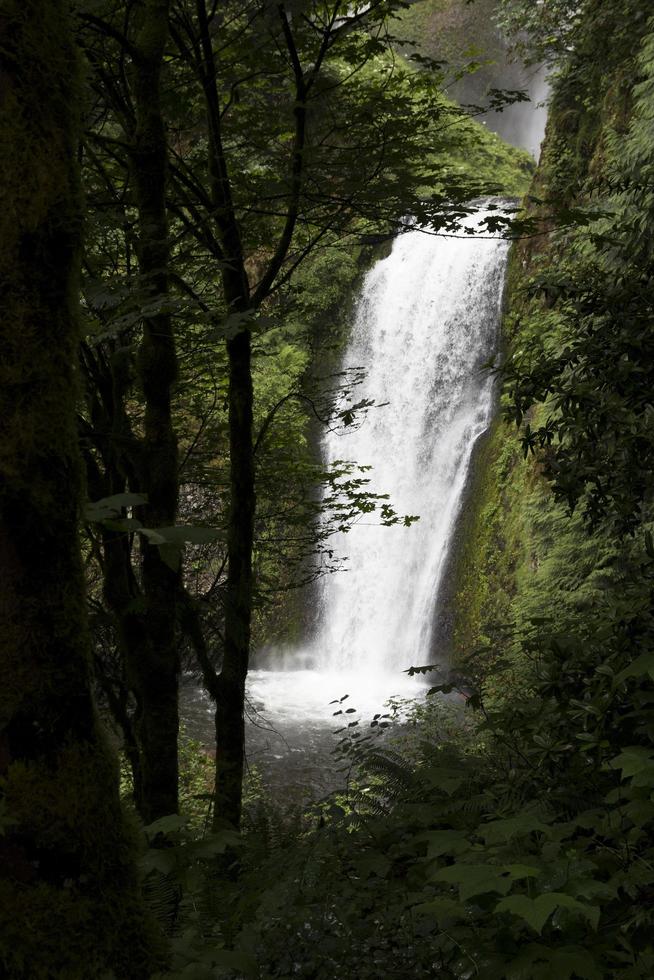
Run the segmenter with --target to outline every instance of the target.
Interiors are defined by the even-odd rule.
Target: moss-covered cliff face
[[[523,641],[548,621],[564,634],[592,621],[599,603],[625,589],[636,547],[631,538],[619,536],[609,521],[589,535],[583,492],[572,515],[560,492],[558,501],[544,472],[549,451],[526,452],[525,433],[543,428],[552,414],[552,402],[531,405],[519,433],[514,421],[516,385],[511,379],[512,363],[541,362],[555,359],[575,342],[575,331],[580,331],[581,315],[546,292],[537,293],[533,284],[545,274],[574,282],[606,272],[606,238],[622,219],[621,202],[616,197],[616,173],[629,153],[638,155],[638,140],[645,146],[644,122],[654,110],[648,64],[654,28],[644,15],[646,4],[632,0],[615,5],[598,0],[585,4],[585,27],[577,32],[575,48],[555,72],[547,132],[540,164],[532,185],[532,194],[551,202],[541,210],[563,206],[586,207],[599,200],[612,216],[587,228],[565,229],[527,239],[513,248],[508,274],[504,339],[509,369],[500,416],[479,451],[478,464],[462,519],[461,546],[456,565],[453,660],[461,666],[474,651],[484,651],[474,661],[485,677],[486,690],[511,696],[526,683],[525,662],[518,653]],[[495,662],[508,656],[514,667],[499,681],[493,680]],[[614,255],[617,276],[629,277],[628,258]],[[645,212],[638,219],[647,228],[653,217]]]

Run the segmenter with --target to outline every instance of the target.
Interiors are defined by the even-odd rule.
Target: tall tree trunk
[[[251,339],[249,329],[242,329],[227,342],[229,373],[230,508],[228,519],[228,566],[225,615],[225,640],[222,669],[209,690],[215,700],[216,757],[214,823],[216,830],[225,820],[238,828],[241,819],[245,740],[245,684],[249,663],[252,605],[252,555],[256,499],[253,436],[253,390],[251,364]],[[250,310],[250,290],[239,227],[234,210],[230,181],[222,140],[220,104],[216,81],[217,69],[205,0],[196,0],[201,57],[199,67],[205,93],[209,139],[209,164],[212,203],[215,209],[215,220],[222,249],[221,270],[224,297],[228,315],[242,315]]]
[[[214,816],[215,826],[225,819],[238,828],[241,817],[245,743],[244,711],[245,689],[249,660],[252,608],[252,558],[255,505],[255,478],[252,434],[253,412],[253,390],[251,370],[251,344],[249,332],[242,331],[228,342],[229,378],[230,487],[231,491],[228,531],[228,571],[225,613],[225,643],[223,665],[216,684],[216,790]]]
[[[138,362],[145,400],[142,491],[148,495],[148,505],[143,508],[143,522],[150,527],[175,525],[178,506],[178,449],[171,411],[171,390],[177,378],[177,362],[173,324],[166,307],[169,300],[169,250],[166,199],[167,144],[161,105],[161,74],[168,29],[168,0],[145,0],[138,7],[139,27],[133,58],[136,129],[130,152],[139,225],[139,263],[144,300],[155,307],[144,319]],[[142,549],[142,584],[145,607],[141,617],[140,642],[128,644],[129,672],[137,703],[135,730],[141,756],[140,789],[136,804],[146,822],[178,811],[178,700],[179,660],[176,636],[176,602],[180,581],[180,570],[165,562],[159,548],[144,542]]]
[[[111,973],[122,978],[147,978],[157,967],[158,955],[140,903],[130,840],[120,808],[117,767],[104,742],[91,695],[89,641],[77,526],[82,481],[76,426],[77,272],[81,218],[77,169],[77,128],[72,113],[81,101],[65,0],[3,0],[0,10],[0,56],[2,60],[2,90],[0,96],[0,306],[0,580],[0,824],[0,973],[15,980],[91,980]]]

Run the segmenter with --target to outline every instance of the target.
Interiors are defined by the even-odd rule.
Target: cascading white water
[[[398,513],[421,515],[412,527],[385,527],[364,516],[350,532],[330,541],[330,547],[348,557],[348,570],[327,575],[321,580],[318,625],[312,643],[292,652],[271,651],[265,669],[251,670],[248,679],[249,708],[264,712],[248,728],[248,760],[261,767],[281,798],[296,799],[334,789],[341,777],[333,768],[334,699],[351,698],[337,710],[346,719],[346,703],[368,719],[392,695],[417,696],[421,688],[401,670],[431,661],[432,632],[438,589],[463,495],[474,443],[489,423],[492,407],[492,381],[483,367],[496,347],[507,242],[475,236],[443,237],[411,231],[396,239],[389,257],[377,263],[365,278],[344,366],[363,366],[367,375],[356,396],[388,405],[371,408],[361,425],[328,434],[324,447],[326,462],[347,459],[372,467],[370,489],[387,494]],[[189,731],[201,739],[206,728],[211,745],[213,706],[199,687],[185,690],[184,715]]]
[[[390,255],[374,266],[365,279],[345,360],[346,365],[365,366],[366,376],[356,398],[373,399],[380,407],[372,408],[361,425],[330,432],[324,446],[326,461],[349,460],[372,467],[369,490],[390,495],[390,502],[399,513],[421,516],[415,525],[385,527],[366,514],[350,531],[329,542],[336,552],[348,556],[347,571],[324,576],[321,583],[319,624],[312,648],[317,669],[328,672],[394,673],[429,660],[436,597],[460,506],[474,443],[489,424],[492,407],[492,381],[484,366],[496,348],[507,242],[476,236],[441,237],[413,230],[396,239]],[[484,211],[463,226],[471,228],[485,217]]]

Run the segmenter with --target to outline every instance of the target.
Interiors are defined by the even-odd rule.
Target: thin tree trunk
[[[133,863],[133,849],[119,804],[117,767],[106,746],[91,695],[90,648],[77,526],[82,487],[76,423],[77,275],[81,215],[77,171],[77,127],[71,112],[81,103],[66,4],[62,0],[3,0],[0,22],[2,93],[0,100],[0,352],[0,578],[0,824],[0,973],[15,980],[92,980],[111,973],[122,978],[147,978],[161,960],[141,906]]]
[[[245,739],[245,684],[249,663],[252,605],[252,554],[256,500],[252,427],[253,421],[253,390],[251,370],[251,341],[249,329],[243,329],[227,342],[229,373],[230,508],[228,518],[228,565],[225,616],[225,637],[223,665],[214,685],[216,746],[214,825],[217,830],[225,820],[238,828],[241,818]],[[209,164],[212,200],[215,208],[215,220],[222,249],[221,270],[224,296],[228,315],[246,313],[250,307],[250,290],[239,228],[234,209],[230,182],[222,141],[220,104],[216,82],[216,66],[205,0],[196,0],[201,56],[201,73],[206,101],[209,138]]]
[[[223,664],[216,688],[216,792],[214,818],[217,827],[223,819],[238,827],[241,817],[245,743],[244,710],[246,680],[249,661],[252,608],[252,558],[255,503],[255,476],[252,432],[253,416],[253,396],[250,333],[243,331],[228,342],[229,378],[230,487],[231,493],[228,526],[228,570],[225,612],[225,644]]]
[[[175,525],[178,506],[178,451],[171,411],[171,390],[177,378],[177,362],[173,324],[166,306],[169,300],[169,250],[166,199],[167,144],[161,105],[161,73],[167,36],[168,0],[144,0],[139,9],[140,25],[134,53],[134,89],[136,129],[130,154],[139,224],[139,263],[144,299],[160,309],[145,316],[138,363],[145,400],[142,489],[149,498],[141,516],[148,527]],[[158,547],[143,542],[141,567],[144,608],[141,619],[141,642],[128,644],[128,668],[137,702],[135,729],[141,757],[140,785],[136,803],[146,822],[178,811],[178,683],[180,666],[176,637],[176,602],[181,572],[165,562]]]

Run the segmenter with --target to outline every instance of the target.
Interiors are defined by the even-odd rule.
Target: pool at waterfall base
[[[250,672],[247,687],[246,757],[248,766],[255,767],[271,797],[279,802],[300,803],[317,800],[345,785],[345,774],[341,772],[334,752],[342,735],[336,731],[357,720],[361,731],[368,729],[375,715],[389,712],[388,701],[423,699],[427,688],[423,678],[389,674],[371,677],[363,673],[330,673],[308,670],[275,671],[258,669]],[[212,751],[214,742],[214,704],[195,679],[187,675],[183,680],[181,692],[182,714],[187,735],[199,741],[207,751]]]

